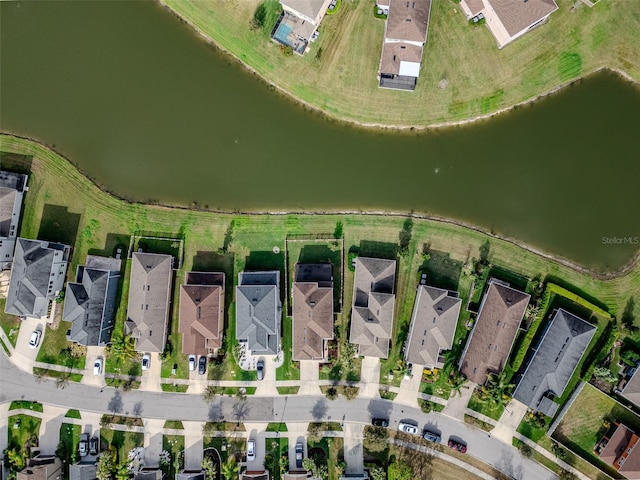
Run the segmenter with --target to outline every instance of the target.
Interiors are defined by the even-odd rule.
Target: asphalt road
[[[451,437],[461,440],[468,445],[468,453],[482,460],[516,479],[529,480],[555,480],[555,475],[541,465],[522,456],[517,449],[489,436],[486,432],[472,428],[447,416],[435,413],[424,414],[419,410],[385,400],[360,398],[349,401],[341,399],[330,401],[323,396],[307,396],[247,397],[246,401],[241,401],[234,397],[219,397],[211,404],[204,403],[200,395],[172,393],[159,393],[135,390],[123,392],[112,387],[103,388],[71,382],[63,389],[57,388],[53,380],[36,381],[34,376],[21,371],[11,363],[3,352],[0,356],[0,403],[15,400],[35,401],[84,411],[132,415],[154,419],[179,419],[189,421],[226,421],[271,422],[338,421],[370,423],[371,417],[390,418],[390,428],[395,428],[400,420],[419,425],[420,431],[426,426],[431,430],[440,432],[444,444]]]

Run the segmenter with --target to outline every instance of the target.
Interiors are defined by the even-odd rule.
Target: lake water
[[[1,2],[0,129],[35,138],[55,147],[101,185],[125,198],[188,205],[194,201],[212,208],[239,210],[380,209],[423,212],[470,222],[593,267],[616,268],[625,263],[640,246],[611,243],[602,237],[640,237],[640,91],[612,74],[599,74],[538,103],[481,123],[420,134],[395,134],[361,130],[322,119],[281,98],[203,41],[167,11],[148,2],[57,2]]]

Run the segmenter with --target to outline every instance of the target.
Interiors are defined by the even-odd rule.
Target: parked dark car
[[[90,440],[89,445],[89,453],[92,455],[97,455],[98,453],[98,438],[93,436]]]
[[[424,439],[434,443],[440,443],[441,441],[441,436],[437,433],[426,430],[425,430],[423,434]]]
[[[263,380],[264,378],[264,360],[260,359],[262,360],[258,360],[257,365],[257,380]]]
[[[302,468],[303,464],[303,454],[304,456],[303,444],[299,442],[299,443],[296,444],[295,448],[295,452],[296,468]]]
[[[382,427],[387,427],[389,426],[389,422],[387,419],[377,418],[372,418],[372,425]]]
[[[466,453],[467,449],[466,445],[463,444],[455,440],[449,439],[448,446],[460,452],[461,453]]]
[[[198,369],[198,373],[202,375],[206,373],[207,363],[207,357],[203,355],[201,355],[199,360]]]

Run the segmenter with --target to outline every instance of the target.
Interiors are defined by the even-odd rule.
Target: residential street
[[[249,397],[243,402],[234,397],[217,397],[213,404],[206,405],[199,395],[171,394],[137,390],[124,393],[107,386],[103,391],[97,387],[70,382],[65,389],[57,389],[54,381],[46,380],[37,383],[34,376],[19,370],[1,353],[0,358],[0,380],[2,384],[0,403],[15,400],[39,401],[46,404],[85,411],[110,412],[141,416],[146,419],[181,419],[185,421],[203,421],[223,419],[228,421],[269,422],[342,421],[368,424],[372,416],[390,418],[390,428],[395,428],[400,420],[409,419],[418,423],[421,429],[427,424],[440,431],[444,442],[452,435],[465,441],[468,445],[468,453],[481,459],[517,479],[528,480],[549,480],[556,477],[541,465],[521,456],[517,449],[449,417],[435,413],[424,414],[419,410],[380,399],[359,398],[349,401],[340,398],[331,402],[323,396],[305,396]]]

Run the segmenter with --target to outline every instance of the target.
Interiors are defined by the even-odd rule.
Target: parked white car
[[[93,374],[96,376],[100,375],[102,372],[102,368],[103,364],[102,359],[103,358],[99,357],[95,360],[94,365]]]
[[[196,369],[196,356],[194,355],[189,355],[188,359],[189,365],[189,370],[191,371],[195,371]]]
[[[254,461],[255,459],[255,440],[253,439],[249,439],[247,443],[247,461]]]
[[[36,330],[32,332],[29,342],[29,347],[33,349],[34,349],[39,345],[42,333],[40,330]]]
[[[400,422],[398,425],[398,430],[406,433],[413,434],[415,434],[414,435],[418,433],[418,427],[407,423]]]
[[[142,358],[142,370],[148,370],[150,367],[150,362],[151,358],[150,353],[145,353]]]

